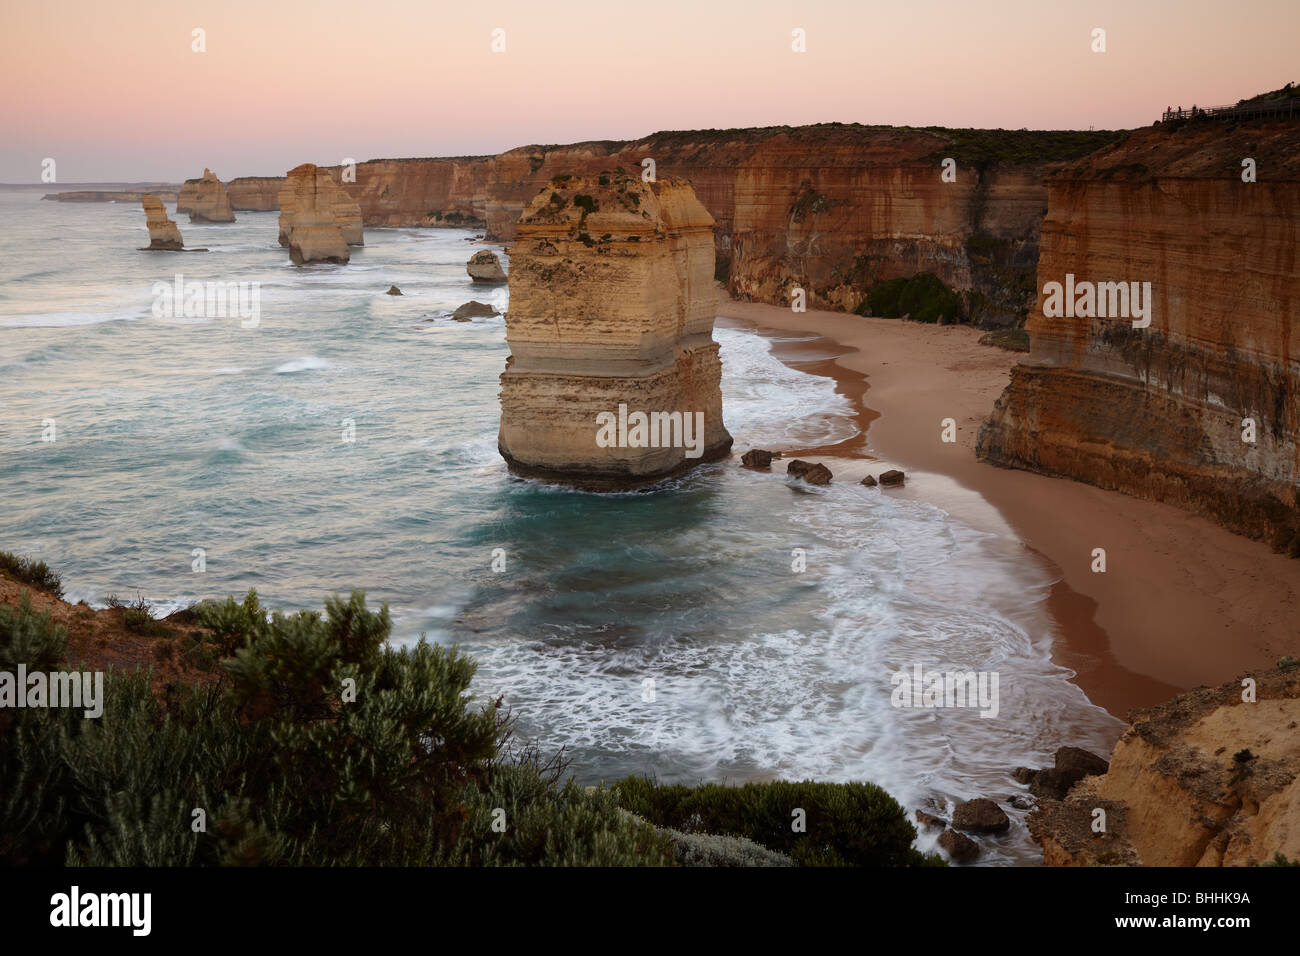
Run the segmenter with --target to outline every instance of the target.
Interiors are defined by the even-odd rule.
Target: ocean
[[[161,615],[202,598],[256,591],[275,609],[320,608],[325,595],[360,588],[394,615],[394,643],[455,642],[479,661],[475,693],[504,697],[519,719],[519,735],[566,751],[582,784],[646,773],[668,782],[739,782],[777,778],[874,781],[909,808],[987,795],[1006,805],[1015,765],[1045,766],[1062,744],[1106,753],[1123,725],[1090,702],[1051,658],[1054,625],[1043,607],[1053,576],[1015,540],[965,525],[935,505],[840,482],[819,488],[739,467],[734,457],[641,492],[597,495],[510,476],[497,452],[498,380],[508,354],[502,317],[453,322],[448,313],[472,297],[506,311],[506,287],[474,288],[465,271],[475,234],[461,230],[371,229],[347,266],[294,267],[277,241],[277,213],[238,212],[234,225],[196,225],[170,212],[195,253],[151,253],[139,205],[41,202],[51,187],[0,188],[0,548],[38,556],[62,573],[68,597],[102,607],[109,596],[150,599]],[[787,367],[773,353],[774,337],[720,327],[725,420],[738,448],[809,448],[844,441],[858,432],[853,406],[832,380]],[[971,708],[895,707],[892,675],[924,671],[992,672],[1000,678],[997,716]],[[260,318],[156,316],[155,283],[171,286],[182,280],[257,284]],[[983,864],[1036,864],[1042,858],[1014,809],[1010,833],[984,841]]]

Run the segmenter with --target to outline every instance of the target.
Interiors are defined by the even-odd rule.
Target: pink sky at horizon
[[[637,138],[658,130],[741,127],[831,122],[1048,129],[1127,128],[1150,124],[1167,105],[1226,104],[1300,79],[1292,46],[1300,31],[1300,2],[1273,0],[1245,8],[1219,0],[965,3],[943,0],[885,3],[826,0],[667,1],[642,5],[582,0],[453,4],[407,0],[288,2],[137,0],[111,4],[64,0],[22,5],[6,0],[0,37],[0,72],[7,95],[0,104],[0,183],[40,183],[43,159],[56,160],[58,182],[179,181],[211,168],[222,178],[279,174],[304,161],[333,165],[344,159],[485,154],[527,144]],[[1107,53],[1091,52],[1093,28],[1106,29]],[[807,53],[791,51],[791,30],[806,30]],[[493,28],[505,29],[506,52],[491,52]],[[206,31],[206,53],[192,52],[192,29]]]

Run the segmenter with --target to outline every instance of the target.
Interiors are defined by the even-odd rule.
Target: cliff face
[[[985,326],[1018,324],[1032,304],[1033,270],[1037,258],[1039,225],[1048,203],[1044,177],[1062,164],[1051,157],[1079,155],[1102,144],[1110,134],[1021,133],[1002,131],[932,131],[831,125],[815,127],[660,133],[635,142],[593,142],[554,147],[524,146],[495,156],[432,159],[378,160],[357,164],[356,183],[343,186],[359,202],[365,225],[481,227],[490,241],[511,242],[524,207],[556,174],[594,175],[618,165],[639,176],[643,159],[654,159],[656,176],[686,179],[714,220],[713,235],[720,271],[733,295],[786,304],[794,287],[803,288],[809,301],[824,307],[855,309],[875,282],[931,270],[950,286],[969,292],[972,317]],[[955,182],[943,182],[941,160],[949,155],[957,161]]]
[[[339,190],[327,171],[312,164],[303,164],[288,172],[281,194],[280,241],[289,248],[291,260],[298,265],[322,262],[342,264],[349,262],[350,255],[341,224],[335,213]]]
[[[183,249],[182,237],[176,224],[166,216],[166,211],[162,201],[156,196],[147,194],[142,197],[142,206],[146,216],[146,223],[150,238],[149,250],[179,251]]]
[[[512,252],[507,337],[512,353],[502,377],[499,449],[513,471],[605,489],[645,483],[725,455],[732,444],[722,419],[718,347],[711,337],[716,304],[713,288],[712,220],[687,183],[670,179],[651,184],[612,174],[595,178],[566,178],[541,191],[524,210]]]
[[[1190,691],[1154,708],[1134,713],[1134,723],[1117,744],[1105,775],[1083,778],[1062,801],[1044,799],[1028,819],[1029,831],[1044,849],[1044,862],[1049,865],[1088,865],[1094,862],[1152,866],[1235,866],[1268,862],[1279,852],[1294,861],[1300,858],[1300,714],[1300,667],[1256,674],[1255,701],[1244,701],[1241,681]],[[1105,810],[1105,832],[1094,832],[1094,811]]]
[[[1102,306],[1077,300],[1076,316],[1059,315],[1046,291],[1027,321],[1032,345],[980,434],[977,453],[989,462],[1072,478],[1187,508],[1237,531],[1300,554],[1300,514],[1296,511],[1300,460],[1300,324],[1297,320],[1297,229],[1300,222],[1300,127],[1294,124],[1238,124],[1207,121],[1176,128],[1166,126],[1135,132],[1122,144],[1093,156],[1051,179],[1037,285],[1118,282],[1150,295],[1149,327],[1134,328],[1135,317],[1117,316],[1108,291],[1106,316],[1088,315]],[[1256,160],[1258,182],[1242,182],[1242,158]]]
[[[199,179],[187,180],[183,185],[177,200],[177,214],[188,211],[191,222],[234,222],[235,218],[227,192],[220,180],[209,170],[205,168],[203,176]]]
[[[286,177],[237,177],[226,184],[227,194],[232,208],[237,211],[271,211],[279,209],[279,195]]]

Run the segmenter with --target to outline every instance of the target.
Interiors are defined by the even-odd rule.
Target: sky
[[[792,125],[822,122],[1039,129],[1131,128],[1150,124],[1169,105],[1221,105],[1299,80],[1300,1],[1156,0],[648,0],[451,0],[203,0],[0,0],[0,183],[37,183],[51,163],[57,182],[182,181],[210,168],[223,180],[245,175],[280,175],[302,161],[330,165],[349,159],[490,154],[525,144],[637,138],[657,130]],[[1093,52],[1095,29],[1105,30],[1105,52]],[[805,51],[795,52],[794,30],[803,30]]]

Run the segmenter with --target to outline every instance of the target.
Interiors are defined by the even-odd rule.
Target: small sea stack
[[[317,263],[346,264],[350,259],[350,253],[335,208],[336,194],[339,189],[327,171],[307,162],[290,170],[280,196],[281,214],[279,218],[280,243],[289,247],[291,261],[298,265]]]
[[[191,222],[228,223],[236,220],[225,186],[209,169],[205,168],[202,178],[186,180],[177,198],[177,214],[188,212]]]
[[[496,254],[488,250],[481,250],[473,255],[467,263],[467,271],[473,282],[483,284],[498,284],[507,282],[507,277]]]
[[[513,472],[601,490],[645,484],[727,455],[733,442],[722,421],[721,363],[712,332],[715,314],[713,220],[685,181],[668,178],[650,184],[617,169],[584,178],[557,176],[524,208],[512,250],[506,330],[511,353],[502,377],[499,450]]]
[[[161,199],[151,194],[145,194],[141,200],[146,219],[150,240],[147,250],[156,251],[183,251],[183,240],[176,223],[167,217],[165,207]]]

